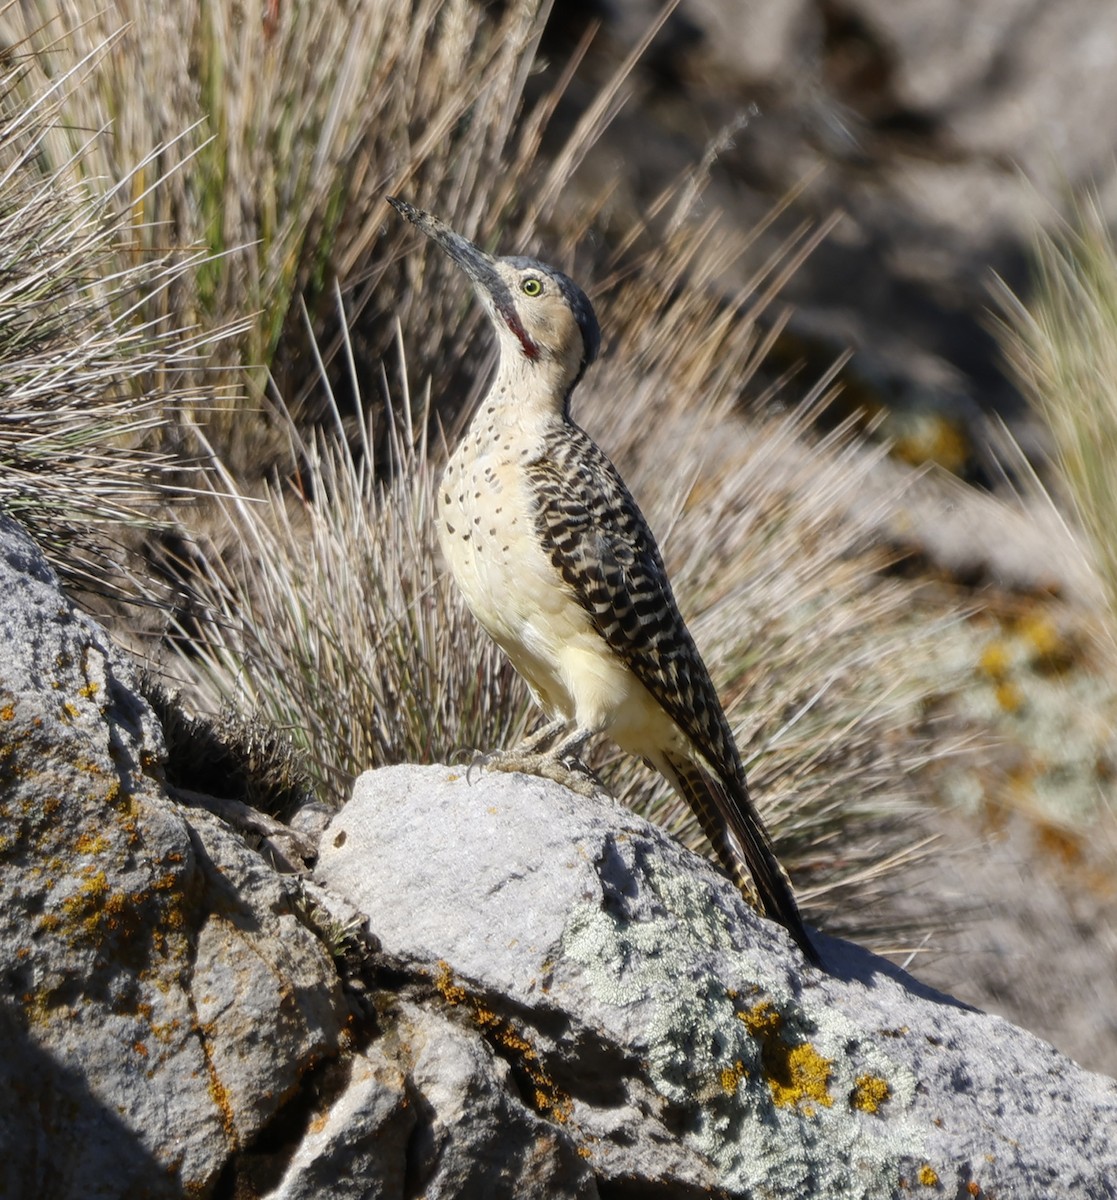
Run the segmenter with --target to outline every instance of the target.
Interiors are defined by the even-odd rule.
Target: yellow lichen
[[[863,1073],[856,1080],[850,1096],[850,1107],[871,1114],[877,1114],[881,1107],[891,1096],[890,1085],[882,1078]]]
[[[122,919],[137,909],[147,899],[143,892],[129,894],[112,892],[106,873],[90,863],[81,872],[83,878],[76,891],[62,901],[62,908],[67,919],[67,932],[71,939],[101,943],[107,936],[120,932],[123,924]]]
[[[925,1187],[933,1187],[938,1185],[939,1181],[939,1177],[936,1171],[928,1164],[924,1164],[919,1170],[918,1175],[918,1180],[921,1185]]]
[[[1003,680],[1007,675],[1011,667],[1012,658],[1010,649],[1006,642],[999,640],[994,640],[987,645],[982,652],[979,659],[979,669],[993,680]]]
[[[1064,642],[1056,626],[1047,613],[1040,611],[1025,613],[1018,622],[1017,631],[1027,641],[1036,655],[1042,657],[1049,657],[1063,650]]]
[[[833,1102],[829,1089],[832,1061],[823,1056],[808,1042],[787,1049],[779,1065],[780,1070],[770,1072],[768,1081],[774,1102],[778,1107],[792,1107],[801,1106],[804,1112],[813,1115],[815,1102],[829,1108]]]
[[[821,1055],[809,1041],[791,1045],[782,1036],[783,1016],[767,1001],[761,1001],[738,1016],[752,1035],[761,1041],[761,1062],[774,1104],[778,1107],[795,1107],[808,1116],[816,1112],[815,1104],[830,1107],[834,1101],[829,1091],[832,1061]]]
[[[95,682],[91,681],[79,689],[79,695],[90,700],[96,695],[99,690],[99,685]]]
[[[999,707],[1007,713],[1015,713],[1022,709],[1025,701],[1024,694],[1019,686],[1011,680],[1005,680],[998,683],[994,690],[994,696]]]
[[[79,835],[74,844],[74,849],[76,853],[84,855],[102,854],[110,845],[108,839],[103,835],[85,832]]]
[[[468,1007],[474,1022],[490,1043],[508,1052],[507,1059],[521,1070],[533,1086],[533,1096],[536,1110],[560,1123],[566,1123],[573,1110],[573,1101],[551,1078],[531,1043],[518,1032],[510,1021],[496,1013],[454,981],[452,971],[448,963],[440,960],[434,982],[435,989],[450,1005]]]
[[[110,890],[105,872],[94,869],[79,886],[77,892],[63,901],[63,910],[73,919],[83,919],[100,908]]]
[[[719,1077],[720,1086],[725,1094],[730,1095],[735,1094],[742,1080],[747,1073],[741,1061],[737,1060],[731,1067],[726,1067],[721,1070]]]
[[[737,1014],[748,1030],[755,1037],[767,1038],[778,1035],[782,1024],[782,1017],[769,1001],[761,1001],[748,1010]]]

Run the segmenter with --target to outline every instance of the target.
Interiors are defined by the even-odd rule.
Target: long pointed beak
[[[499,279],[494,268],[494,259],[464,237],[456,232],[443,220],[396,197],[388,196],[387,201],[403,216],[439,245],[466,274],[472,282],[494,299]]]
[[[540,356],[540,348],[526,332],[517,312],[508,288],[496,269],[496,260],[454,230],[441,219],[398,198],[389,196],[387,200],[397,211],[439,245],[465,273],[493,319],[504,324],[518,339],[524,355],[532,361]]]

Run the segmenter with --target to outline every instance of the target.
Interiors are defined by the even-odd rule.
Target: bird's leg
[[[467,782],[471,782],[472,771],[496,765],[496,760],[509,756],[519,761],[529,757],[539,758],[541,749],[569,727],[570,721],[564,718],[555,718],[508,750],[499,750],[484,752],[477,750],[459,752],[471,756],[471,761],[467,771]]]
[[[520,754],[533,754],[539,752],[569,727],[570,722],[564,718],[557,718],[550,721],[540,729],[529,735],[514,747],[510,752]]]
[[[580,752],[594,731],[576,728],[544,753],[529,749],[527,744],[505,751],[498,751],[486,756],[477,764],[489,769],[535,775],[555,781],[582,795],[591,796],[604,790],[596,775],[581,761]],[[554,736],[549,726],[544,732]],[[540,738],[538,744],[543,744],[546,739]],[[538,734],[528,741],[534,742]]]

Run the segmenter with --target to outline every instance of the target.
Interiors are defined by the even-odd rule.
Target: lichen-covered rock
[[[401,1200],[405,1196],[422,1196],[426,1200],[453,1200],[474,1195],[519,1200],[598,1200],[594,1174],[561,1122],[542,1117],[520,1098],[510,1067],[467,1022],[460,1022],[435,1009],[403,1000],[393,1011],[389,1028],[364,1051],[353,1055],[347,1084],[337,1097],[310,1121],[310,1131],[298,1147],[279,1186],[268,1194],[271,1200]]]
[[[264,1125],[318,1057],[338,1050],[343,1010],[336,974],[322,944],[297,921],[284,884],[246,844],[206,812],[182,809],[161,784],[162,732],[137,688],[131,666],[97,623],[70,606],[38,551],[14,523],[0,522],[0,822],[0,1195],[16,1197],[133,1197],[208,1193],[231,1154]]]
[[[472,783],[448,767],[399,768],[362,775],[352,800],[325,831],[318,868],[320,882],[367,912],[385,951],[426,976],[460,1022],[510,1065],[524,1099],[574,1141],[600,1183],[661,1187],[664,1195],[720,1189],[730,1195],[884,1197],[937,1186],[926,1194],[1108,1197],[1117,1167],[1117,1082],[1082,1070],[1031,1035],[923,987],[891,965],[847,943],[821,938],[828,973],[810,970],[780,928],[750,913],[727,880],[634,814],[604,801],[586,801],[546,781],[487,774]]]
[[[327,1195],[333,1200],[394,1200],[404,1194],[409,1139],[418,1119],[405,1074],[376,1041],[363,1052],[353,1055],[348,1067],[348,1077],[341,1093],[316,1114],[290,1161],[278,1187],[268,1194],[272,1200],[316,1200]]]

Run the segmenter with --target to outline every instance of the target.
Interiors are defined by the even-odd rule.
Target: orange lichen
[[[824,1057],[807,1041],[791,1045],[782,1036],[783,1016],[767,1001],[762,1001],[738,1015],[750,1033],[761,1041],[761,1061],[773,1101],[777,1107],[792,1107],[812,1116],[816,1111],[815,1104],[830,1107],[834,1101],[828,1089],[833,1061]]]
[[[1040,849],[1058,860],[1063,866],[1078,866],[1083,860],[1083,848],[1081,839],[1076,833],[1053,822],[1045,821],[1037,821],[1035,831],[1035,840]]]
[[[444,961],[438,961],[438,973],[435,978],[434,985],[437,991],[452,1005],[459,1005],[464,1003],[469,999],[468,994],[464,988],[454,983],[451,967]]]
[[[14,703],[9,702],[0,707],[0,720],[7,721],[13,720],[15,716],[15,707]]]
[[[863,1074],[856,1079],[849,1101],[851,1108],[873,1114],[878,1113],[882,1105],[889,1100],[891,1093],[890,1085],[882,1078],[867,1074]]]
[[[476,1026],[493,1046],[507,1052],[504,1057],[520,1069],[533,1086],[533,1097],[536,1110],[560,1123],[566,1123],[573,1110],[573,1102],[570,1096],[560,1089],[550,1076],[531,1043],[519,1033],[508,1019],[499,1015],[460,985],[454,982],[452,971],[448,963],[440,960],[434,982],[435,990],[451,1005],[468,1008]]]
[[[220,1113],[222,1128],[230,1144],[236,1146],[238,1142],[234,1110],[226,1088],[221,1081],[209,1056],[208,1046],[203,1041],[203,1046],[205,1050],[209,1077],[207,1089],[212,1100]]]

